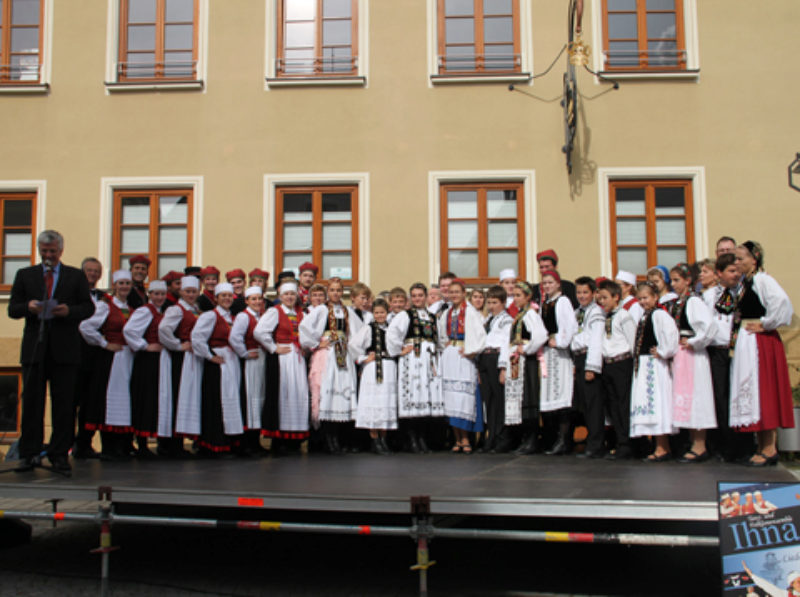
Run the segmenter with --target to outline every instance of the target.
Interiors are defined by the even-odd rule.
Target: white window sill
[[[454,74],[440,75],[430,75],[430,80],[432,84],[452,84],[475,83],[503,83],[528,82],[532,80],[532,75],[529,73],[515,73],[511,74],[505,73],[503,74],[487,74],[483,75],[477,74],[453,75]]]
[[[202,90],[205,83],[201,80],[194,80],[192,81],[174,81],[156,82],[150,81],[138,83],[130,82],[105,82],[105,87],[108,92],[152,91],[187,90]]]
[[[49,93],[50,87],[48,83],[41,83],[39,84],[0,84],[0,94],[45,94]]]
[[[607,79],[614,80],[670,79],[699,79],[700,69],[687,70],[677,71],[623,71],[601,71],[597,73]]]
[[[314,86],[339,86],[362,87],[366,85],[366,77],[362,76],[334,77],[284,77],[276,78],[268,77],[265,79],[268,87]]]

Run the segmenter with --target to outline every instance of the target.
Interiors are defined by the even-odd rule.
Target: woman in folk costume
[[[716,325],[713,314],[701,298],[693,293],[694,281],[688,264],[681,263],[670,270],[672,286],[679,298],[670,304],[670,312],[680,333],[680,348],[672,363],[673,387],[673,425],[678,428],[689,429],[692,445],[679,462],[702,462],[710,457],[706,444],[706,430],[716,428],[717,424],[710,364],[706,348],[712,341],[716,332]]]
[[[214,291],[217,304],[215,308],[200,315],[191,333],[192,350],[196,357],[204,359],[201,389],[201,431],[198,444],[203,452],[209,456],[230,452],[238,443],[239,438],[243,433],[243,424],[239,391],[240,385],[240,370],[238,358],[230,347],[229,338],[233,320],[229,311],[234,299],[233,287],[229,282],[216,284]]]
[[[533,454],[537,451],[540,409],[539,363],[536,354],[548,340],[548,334],[543,322],[536,309],[531,306],[532,287],[523,281],[518,281],[513,291],[513,299],[518,311],[511,326],[509,343],[501,349],[498,365],[500,372],[500,382],[505,384],[506,409],[505,424],[512,428],[520,427],[522,432],[522,440],[515,453],[521,455]]]
[[[556,442],[546,453],[550,455],[561,455],[571,452],[571,442],[572,404],[574,379],[572,358],[569,349],[572,339],[577,332],[578,326],[571,301],[561,293],[561,277],[554,271],[543,272],[540,286],[543,298],[540,314],[548,334],[548,340],[544,348],[545,365],[547,373],[541,380],[540,397],[540,408],[543,413],[548,413],[546,420],[555,419],[558,428]]]
[[[444,408],[444,414],[450,418],[450,424],[454,432],[456,442],[452,451],[470,454],[472,452],[469,437],[477,417],[477,369],[473,360],[474,356],[483,350],[486,334],[481,315],[473,306],[466,301],[466,286],[463,280],[457,278],[452,281],[449,288],[449,297],[452,303],[438,321],[438,341],[442,354],[440,362]]]
[[[632,385],[629,437],[654,436],[655,449],[645,460],[649,462],[662,462],[671,459],[669,436],[677,431],[672,422],[673,398],[673,384],[670,369],[670,359],[679,351],[679,340],[678,329],[673,318],[663,309],[657,308],[658,290],[654,283],[648,281],[639,285],[637,299],[644,311],[637,325],[634,348],[634,373]]]
[[[171,384],[161,384],[159,396],[159,455],[174,457],[186,456],[183,446],[183,437],[187,436],[193,439],[200,435],[200,391],[203,361],[192,353],[191,333],[197,321],[199,310],[196,303],[200,290],[200,283],[197,277],[189,274],[181,279],[180,299],[176,305],[170,307],[166,310],[159,326],[159,341],[167,350],[161,353],[161,374],[171,380]]]
[[[730,425],[741,431],[756,432],[758,449],[749,461],[750,466],[776,465],[778,458],[776,444],[778,428],[794,428],[792,396],[784,347],[776,328],[790,324],[793,310],[789,297],[773,277],[764,272],[764,251],[758,242],[748,241],[736,248],[736,264],[744,277],[738,298],[734,298],[735,306],[731,344],[734,350],[731,371]]]
[[[263,433],[272,439],[273,454],[276,447],[299,449],[300,442],[309,437],[309,401],[308,380],[305,357],[300,344],[300,327],[304,315],[297,302],[297,284],[293,281],[284,281],[278,289],[280,304],[268,309],[260,319],[254,331],[254,337],[266,350],[266,396],[261,415]]]
[[[117,270],[112,275],[112,293],[97,302],[94,314],[80,323],[79,328],[81,334],[89,345],[100,347],[93,373],[91,401],[87,410],[87,429],[101,431],[102,445],[102,457],[113,460],[128,458],[129,437],[133,430],[131,417],[130,378],[133,361],[133,353],[127,345],[122,329],[131,315],[127,300],[132,288],[132,278],[129,270]]]
[[[263,289],[259,286],[251,286],[244,291],[243,298],[246,308],[235,316],[229,339],[230,346],[240,359],[241,371],[240,392],[245,431],[243,439],[242,455],[257,455],[265,452],[260,444],[261,418],[265,393],[265,351],[255,338],[254,332],[258,322],[264,311]]]
[[[427,290],[424,284],[417,282],[410,287],[411,309],[395,315],[386,332],[386,346],[390,355],[398,358],[398,409],[399,427],[407,433],[409,449],[414,453],[429,452],[425,436],[425,424],[431,417],[441,417],[445,414],[441,391],[441,378],[438,374],[437,333],[437,324],[434,316],[426,308]]]
[[[653,282],[658,290],[658,305],[662,308],[667,308],[670,303],[678,299],[678,295],[670,289],[670,276],[669,271],[664,265],[656,265],[648,270],[646,276],[647,280]]]
[[[329,453],[341,453],[340,434],[342,424],[355,420],[357,404],[355,365],[347,347],[351,329],[347,308],[342,304],[343,286],[341,279],[334,277],[328,281],[328,303],[311,308],[299,325],[300,343],[303,348],[313,350],[309,378],[311,393],[311,421],[316,426],[322,423]]]
[[[148,438],[156,438],[158,434],[159,404],[161,377],[160,366],[162,347],[158,338],[158,327],[163,317],[162,308],[167,296],[167,283],[161,280],[154,280],[149,284],[148,291],[149,302],[133,312],[123,329],[123,334],[128,345],[135,354],[133,362],[130,385],[132,409],[132,422],[138,445],[137,456],[144,459],[156,457],[147,446]],[[165,383],[171,382],[167,377]]]
[[[357,363],[363,365],[359,390],[356,424],[356,428],[369,430],[372,452],[382,455],[390,455],[391,451],[386,441],[386,430],[397,429],[397,367],[395,359],[390,356],[387,349],[387,327],[386,322],[389,312],[389,306],[384,299],[375,299],[372,314],[374,319],[360,328],[349,341],[349,347]]]

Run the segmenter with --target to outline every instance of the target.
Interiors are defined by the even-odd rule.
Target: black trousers
[[[73,444],[75,431],[75,412],[74,393],[78,368],[78,364],[59,364],[53,360],[48,350],[44,350],[43,361],[22,366],[24,385],[22,395],[21,435],[19,447],[21,457],[26,458],[38,455],[42,449],[44,441],[44,421],[47,381],[50,382],[52,432],[48,449],[48,456],[66,456]]]
[[[612,363],[604,363],[602,378],[606,406],[615,431],[617,448],[629,448],[631,387],[633,370],[633,360],[631,358]]]
[[[479,356],[477,363],[480,382],[480,392],[486,408],[486,428],[489,434],[490,445],[494,444],[504,435],[505,407],[505,392],[504,385],[500,384],[498,366],[499,353],[484,353]]]
[[[582,412],[587,429],[586,451],[599,452],[604,451],[605,422],[604,391],[602,376],[596,373],[593,381],[586,381],[585,376],[586,353],[574,357],[575,370],[574,393],[573,405]]]
[[[752,451],[753,433],[741,433],[731,429],[729,425],[730,405],[730,370],[731,360],[728,347],[709,346],[708,348],[717,421],[717,428],[709,431],[709,443],[714,453],[722,455],[726,460],[734,460],[745,456],[749,456]]]

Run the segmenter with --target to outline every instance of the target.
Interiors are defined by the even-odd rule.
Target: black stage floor
[[[260,459],[104,462],[77,461],[70,479],[40,469],[30,472],[0,474],[0,498],[98,500],[98,487],[111,487],[113,503],[181,507],[258,508],[280,510],[408,514],[411,496],[430,496],[432,515],[501,516],[710,522],[717,520],[717,482],[793,482],[797,478],[782,466],[761,469],[711,462],[694,465],[671,462],[654,464],[632,461],[583,460],[573,457],[482,455],[458,455],[439,453],[426,455],[397,454],[387,457],[364,454],[342,456],[298,455]],[[11,462],[0,465],[6,471],[15,464]]]

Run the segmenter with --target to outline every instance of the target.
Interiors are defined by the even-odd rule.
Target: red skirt
[[[794,421],[792,392],[784,346],[777,331],[770,331],[757,334],[759,390],[760,420],[756,423],[745,427],[737,428],[737,431],[752,432],[771,430],[779,428],[791,428],[795,426]]]

